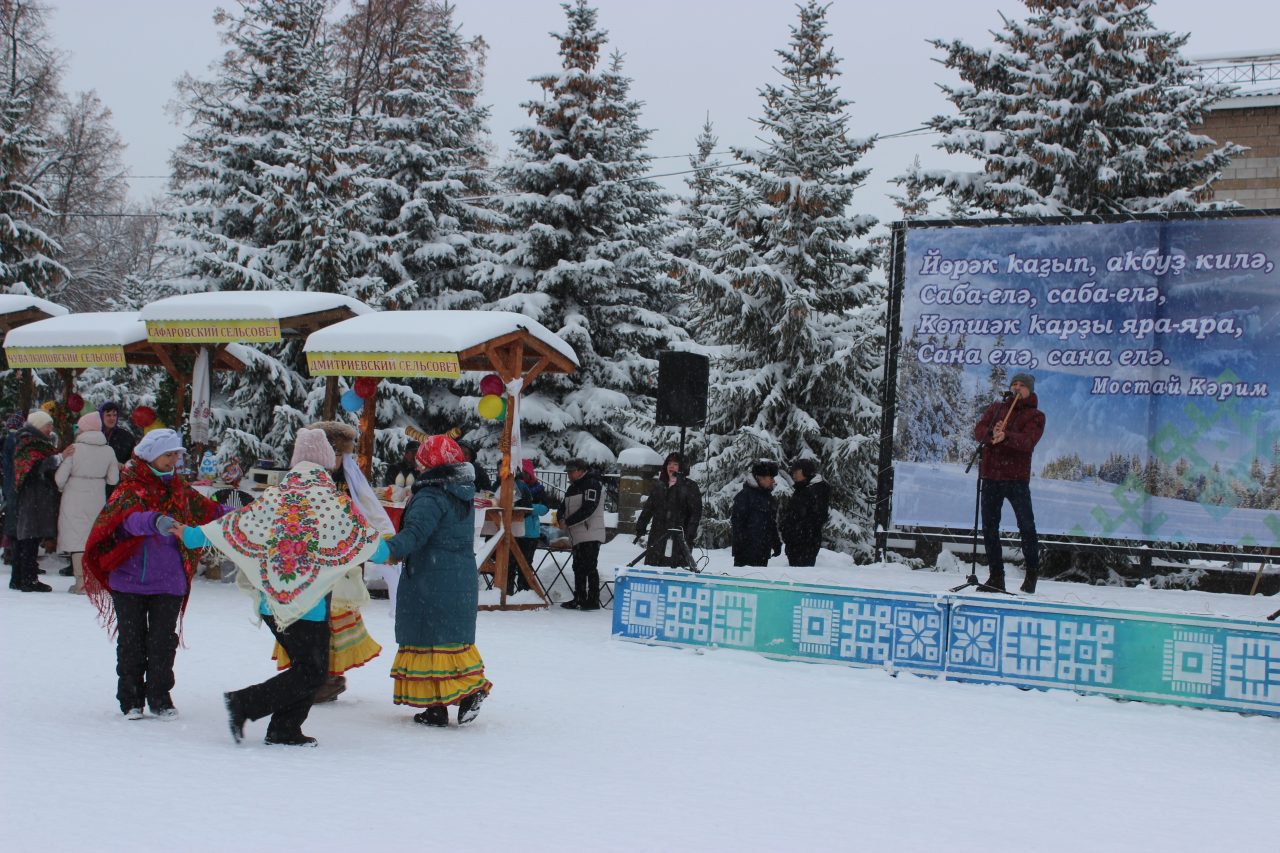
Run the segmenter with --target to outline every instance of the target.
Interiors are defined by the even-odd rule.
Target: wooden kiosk
[[[498,533],[476,552],[480,572],[492,575],[500,596],[498,605],[480,605],[480,609],[530,609],[548,606],[547,594],[513,540],[514,473],[513,450],[518,450],[519,395],[542,373],[574,373],[580,364],[572,348],[548,329],[523,314],[498,311],[440,311],[388,311],[349,319],[311,334],[305,345],[309,371],[313,376],[428,377],[456,379],[465,371],[497,374],[506,386],[508,416],[503,423],[498,499],[501,521]],[[524,578],[541,599],[539,604],[508,604],[506,594],[507,566],[513,556]],[[359,451],[363,468],[371,461],[376,396],[365,399]]]
[[[217,291],[170,296],[147,305],[138,313],[145,325],[146,339],[152,346],[160,362],[175,380],[177,386],[176,405],[180,417],[184,407],[185,385],[193,381],[190,373],[179,369],[177,355],[195,356],[201,348],[210,348],[211,366],[219,358],[218,354],[234,343],[276,343],[303,338],[320,328],[357,316],[374,312],[368,305],[349,297],[334,294],[293,291]],[[325,417],[331,417],[337,402],[337,379],[330,382],[326,392]]]
[[[69,310],[63,306],[32,296],[12,294],[0,294],[0,331],[7,341],[8,334],[14,329],[50,318],[68,314]],[[31,368],[9,362],[8,368],[20,372],[19,407],[24,417],[31,407],[34,395],[34,385]]]

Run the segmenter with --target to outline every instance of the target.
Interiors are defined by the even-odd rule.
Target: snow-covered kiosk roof
[[[334,294],[297,291],[219,291],[170,296],[144,306],[139,315],[146,325],[148,337],[153,343],[184,344],[242,342],[272,342],[291,337],[303,337],[323,327],[349,318],[373,313],[373,308],[353,298]]]
[[[580,365],[574,349],[544,326],[523,314],[499,311],[424,310],[378,312],[349,319],[309,334],[304,346],[311,375],[358,376],[430,376],[455,379],[463,371],[497,372],[507,380],[515,376],[515,363],[505,360],[515,357],[528,382],[541,372],[573,373]],[[506,362],[506,370],[495,358]]]
[[[0,331],[5,332],[24,325],[51,317],[60,316],[69,313],[66,307],[34,296],[11,294],[0,294]]]
[[[72,369],[76,370],[89,367],[109,367],[122,368],[128,365],[162,365],[153,344],[148,341],[146,326],[137,312],[85,312],[64,314],[28,324],[7,332],[4,341],[4,348],[11,367]],[[224,349],[219,349],[214,357],[214,368],[241,370],[248,355],[247,348],[232,343]]]

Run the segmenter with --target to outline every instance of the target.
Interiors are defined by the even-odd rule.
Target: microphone
[[[1010,390],[1003,392],[1001,399],[1008,400],[1015,396],[1015,392]]]

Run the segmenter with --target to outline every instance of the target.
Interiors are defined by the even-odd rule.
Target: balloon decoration
[[[66,406],[69,411],[73,413],[78,413],[82,411],[84,407],[84,400],[82,396],[74,392],[69,394],[66,400]]]
[[[505,389],[505,386],[501,378],[496,374],[491,373],[482,378],[480,385],[480,391],[482,395],[502,395]]]
[[[504,422],[507,414],[508,406],[507,399],[505,397],[501,398],[501,409],[496,419],[499,423]]]
[[[354,391],[360,398],[366,400],[376,396],[378,386],[381,380],[375,377],[357,377],[354,383]]]
[[[348,389],[342,395],[340,401],[342,407],[346,412],[358,413],[363,409],[364,401],[355,389]]]
[[[140,429],[145,430],[157,422],[157,416],[155,410],[147,406],[139,406],[134,409],[131,416],[133,424]]]
[[[166,428],[166,424],[160,418],[156,417],[156,419],[150,423],[147,427],[143,428],[144,435],[156,429],[161,429]]]
[[[491,420],[499,419],[505,411],[505,400],[499,396],[490,394],[482,397],[478,403],[477,410],[481,417]]]

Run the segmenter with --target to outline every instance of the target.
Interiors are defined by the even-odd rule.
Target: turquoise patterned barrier
[[[734,648],[759,652],[772,657],[907,671],[961,681],[1003,683],[1027,687],[1067,689],[1121,698],[1280,715],[1280,626],[1264,622],[1043,603],[1017,598],[915,593],[757,580],[656,569],[622,569],[616,575],[613,633],[618,638],[652,644]]]

